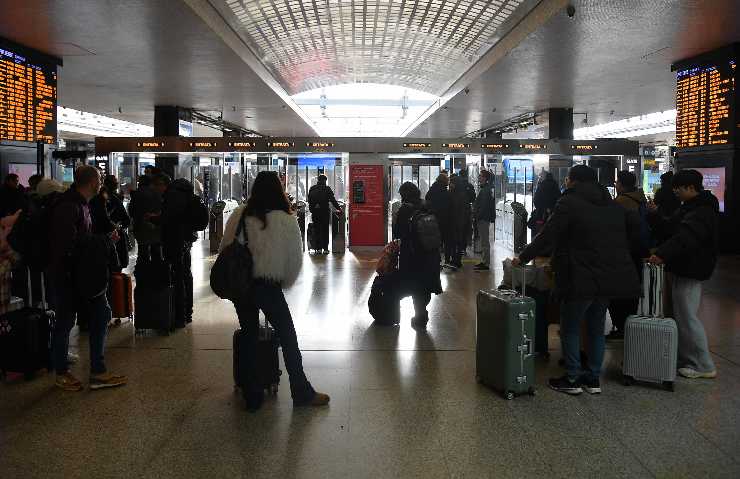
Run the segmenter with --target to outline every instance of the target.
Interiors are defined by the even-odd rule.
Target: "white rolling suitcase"
[[[662,384],[668,390],[673,391],[677,365],[678,333],[674,319],[663,317],[663,301],[664,271],[663,267],[646,263],[643,268],[643,296],[640,301],[638,314],[627,318],[624,336],[624,350],[623,379],[626,386],[632,385],[636,380]]]

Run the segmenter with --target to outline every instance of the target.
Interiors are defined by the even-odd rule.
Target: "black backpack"
[[[193,231],[203,231],[209,226],[209,210],[201,198],[194,194],[192,194],[189,200],[188,209],[188,217],[190,221],[190,225]]]
[[[12,249],[21,256],[27,267],[34,271],[44,271],[49,263],[49,230],[52,211],[59,202],[63,194],[54,192],[41,199],[33,200],[19,217],[8,236],[7,240]]]
[[[415,247],[422,251],[427,252],[439,251],[442,242],[440,228],[436,217],[431,211],[422,208],[413,215],[410,221],[410,228],[412,240]]]

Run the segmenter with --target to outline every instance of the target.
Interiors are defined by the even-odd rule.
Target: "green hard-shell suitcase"
[[[505,398],[511,400],[517,395],[526,394],[534,395],[535,373],[534,357],[535,327],[535,300],[510,290],[480,290],[477,297],[476,348],[476,377],[479,382],[501,392]]]

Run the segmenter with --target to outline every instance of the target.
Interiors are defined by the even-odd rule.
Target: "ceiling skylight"
[[[675,132],[676,126],[676,109],[642,115],[589,127],[574,129],[574,138],[578,140],[587,140],[599,138],[632,138],[654,134]]]
[[[105,137],[140,137],[153,136],[153,127],[116,119],[109,117],[81,111],[69,108],[57,106],[58,131],[63,132],[75,133],[85,135]]]
[[[401,136],[406,129],[432,105],[440,99],[431,94],[398,86],[363,83],[330,86],[293,95],[292,98],[307,115],[320,136],[349,137],[366,137]]]
[[[526,0],[231,0],[210,0],[236,32],[243,38],[289,94],[332,85],[351,83],[371,83],[399,85],[439,95],[492,47],[500,28]]]

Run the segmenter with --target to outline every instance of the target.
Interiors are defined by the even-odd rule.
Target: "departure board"
[[[713,64],[684,69],[677,72],[676,100],[677,115],[676,120],[676,147],[682,148],[735,144],[735,119],[736,59],[732,58]]]
[[[0,140],[9,140],[13,141],[55,143],[57,135],[56,111],[57,105],[57,65],[32,52],[0,39]]]

